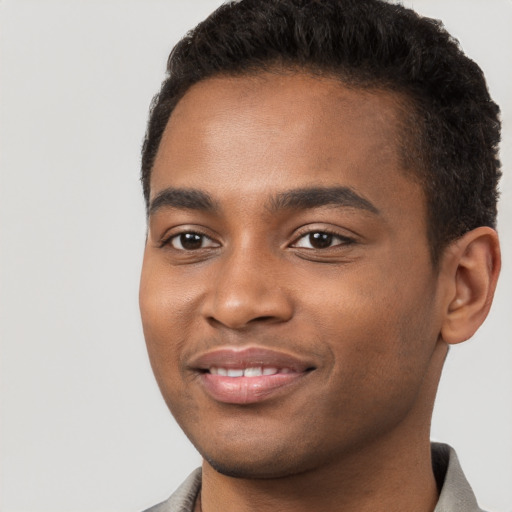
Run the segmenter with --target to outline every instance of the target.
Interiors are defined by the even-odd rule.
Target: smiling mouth
[[[217,402],[229,404],[249,404],[261,402],[291,392],[301,381],[316,368],[313,364],[298,357],[282,352],[259,347],[239,348],[232,348],[228,347],[215,350],[202,354],[193,360],[190,366],[200,375],[199,381],[202,388],[209,397]]]
[[[281,374],[288,374],[293,373],[293,370],[286,368],[282,368],[255,366],[256,367],[240,368],[233,368],[211,367],[208,372],[213,375],[219,375],[225,377],[237,378],[240,377],[248,377],[248,378]]]

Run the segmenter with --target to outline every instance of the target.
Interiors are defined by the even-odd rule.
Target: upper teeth
[[[278,368],[270,367],[253,367],[242,369],[231,369],[219,367],[211,367],[209,371],[211,374],[215,375],[231,377],[255,377],[265,375],[273,375],[279,372]],[[284,368],[282,371],[284,372]]]

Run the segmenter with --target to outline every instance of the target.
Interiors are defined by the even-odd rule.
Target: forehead
[[[403,98],[389,91],[349,88],[337,80],[298,73],[263,73],[253,76],[211,78],[194,85],[178,103],[166,127],[154,165],[151,183],[151,198],[167,186],[205,188],[213,195],[247,197],[299,187],[339,185],[348,186],[377,202],[394,197],[416,195],[416,205],[423,203],[421,192],[413,181],[405,176],[401,143],[403,130],[402,121]]]

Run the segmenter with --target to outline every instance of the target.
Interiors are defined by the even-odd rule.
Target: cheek
[[[185,343],[193,323],[194,298],[191,292],[182,287],[178,289],[168,267],[146,255],[144,261],[140,285],[139,302],[144,335],[151,364],[157,380],[160,386],[169,380],[174,380],[178,374],[180,367],[181,355]]]
[[[164,274],[156,272],[145,263],[143,269],[139,299],[144,335],[150,362],[155,378],[165,402],[173,415],[178,418],[184,417],[194,414],[195,406],[190,396],[188,382],[184,374],[182,361],[191,322],[191,299],[182,293],[177,293],[172,281]]]
[[[437,340],[435,321],[435,287],[432,276],[420,276],[411,265],[404,264],[393,267],[384,264],[371,266],[363,265],[355,271],[345,272],[316,281],[316,286],[305,296],[304,311],[310,311],[308,323],[315,326],[321,333],[322,339],[329,347],[336,361],[335,367],[348,378],[355,378],[368,373],[367,381],[379,378],[385,382],[388,378],[401,379],[420,371],[428,365],[429,358]]]
[[[182,325],[188,324],[191,319],[191,315],[195,305],[197,292],[193,279],[187,278],[184,271],[170,267],[162,256],[152,254],[148,248],[144,257],[140,286],[139,301],[143,325],[148,331],[161,332],[170,335]]]

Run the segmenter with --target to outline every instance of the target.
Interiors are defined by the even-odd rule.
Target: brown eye
[[[323,231],[315,231],[306,234],[299,238],[293,245],[295,247],[320,250],[337,246],[348,245],[354,242],[354,240],[350,238]]]
[[[313,248],[317,249],[321,249],[329,247],[332,245],[333,238],[333,234],[327,233],[318,232],[316,233],[312,233],[308,235],[310,244]]]
[[[191,251],[201,249],[207,247],[215,247],[218,245],[212,240],[206,236],[198,233],[190,232],[185,232],[172,237],[169,243],[175,249],[180,250]]]

